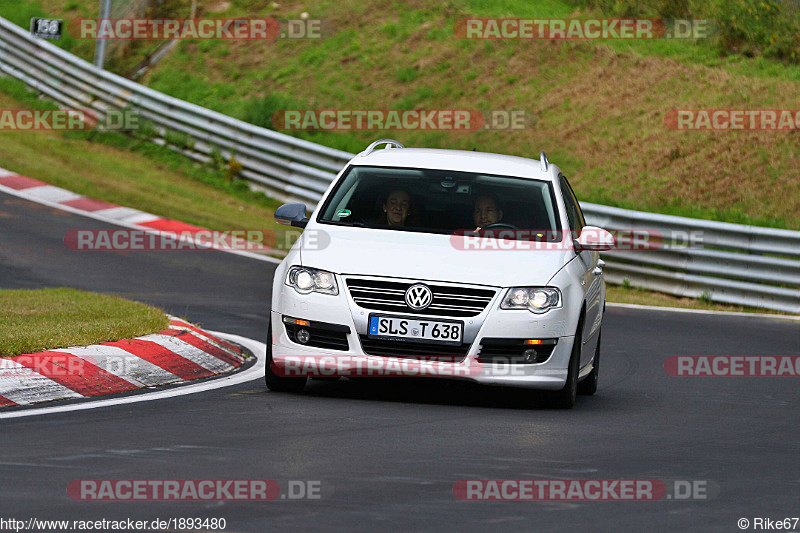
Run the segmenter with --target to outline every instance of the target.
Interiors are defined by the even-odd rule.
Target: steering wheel
[[[509,229],[516,230],[520,228],[512,224],[507,223],[503,222],[497,222],[485,226],[480,229],[480,231],[488,230],[493,229]]]

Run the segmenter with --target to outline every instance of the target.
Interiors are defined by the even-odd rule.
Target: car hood
[[[574,256],[573,252],[561,246],[550,250],[514,249],[499,250],[500,245],[512,246],[513,241],[501,241],[497,239],[476,239],[471,241],[471,249],[466,249],[462,237],[397,231],[320,225],[308,226],[304,233],[300,251],[302,265],[328,270],[338,274],[382,276],[506,287],[544,285]],[[521,242],[520,247],[531,246],[531,242]]]

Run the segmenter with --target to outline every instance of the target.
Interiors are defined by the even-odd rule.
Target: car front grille
[[[402,358],[417,359],[426,361],[457,362],[464,360],[469,349],[470,344],[452,345],[446,345],[435,343],[412,342],[370,338],[366,335],[360,335],[359,337],[364,353],[371,355],[386,356]]]
[[[354,302],[362,308],[390,312],[411,313],[416,315],[437,316],[445,316],[457,318],[472,317],[479,315],[491,301],[495,295],[495,290],[458,286],[448,286],[423,283],[430,288],[433,294],[432,303],[425,310],[414,310],[407,306],[405,299],[406,289],[417,283],[364,279],[358,279],[348,278],[346,283]]]

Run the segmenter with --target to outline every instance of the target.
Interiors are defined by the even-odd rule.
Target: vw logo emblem
[[[423,284],[415,284],[408,288],[405,294],[405,301],[409,308],[419,311],[425,309],[432,303],[433,295],[429,287]]]

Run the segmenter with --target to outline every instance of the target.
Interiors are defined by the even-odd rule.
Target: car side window
[[[561,186],[561,190],[567,213],[570,228],[574,233],[576,238],[580,235],[582,228],[586,225],[584,217],[577,200],[571,187],[563,174],[560,178]]]

